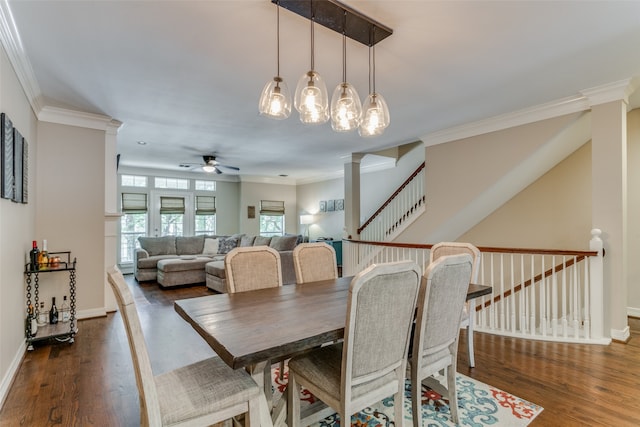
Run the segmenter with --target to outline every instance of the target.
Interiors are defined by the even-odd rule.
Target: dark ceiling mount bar
[[[335,0],[270,0],[274,3],[305,18],[310,19],[314,16],[314,22],[324,26],[342,35],[343,33],[348,37],[361,43],[367,46],[372,46],[390,36],[393,32],[393,30],[377,22],[355,10]],[[311,7],[313,7],[313,15],[312,12]]]

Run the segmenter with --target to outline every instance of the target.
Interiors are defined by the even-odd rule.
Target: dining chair
[[[301,421],[299,390],[301,385],[340,415],[341,425],[349,425],[353,414],[393,394],[396,426],[403,426],[404,384],[409,339],[421,277],[419,267],[411,261],[405,261],[371,266],[355,276],[350,285],[343,342],[314,349],[309,352],[292,357],[289,363],[289,381],[287,389],[288,427],[307,425],[327,415],[315,413]]]
[[[227,280],[227,289],[229,293],[241,292],[266,288],[283,286],[280,255],[276,250],[267,246],[254,246],[252,247],[240,247],[232,249],[225,257],[224,263],[225,267],[225,273]]]
[[[337,261],[335,249],[331,246],[321,241],[316,243],[302,243],[296,246],[293,250],[293,260],[297,284],[334,279],[338,277]]]
[[[457,353],[460,322],[473,268],[473,257],[468,254],[441,256],[427,267],[419,292],[416,317],[416,325],[413,337],[413,348],[410,356],[413,426],[420,427],[422,422],[422,408],[421,389],[422,381],[446,368],[450,411],[454,423],[458,424],[456,381]]]
[[[477,247],[469,243],[451,242],[441,242],[436,244],[431,248],[430,255],[430,263],[443,256],[460,254],[465,253],[472,256],[473,264],[473,268],[471,278],[471,283],[477,283],[481,258],[481,253]],[[460,326],[462,328],[467,328],[467,347],[469,363],[470,368],[475,367],[474,346],[474,317],[472,311],[473,308],[470,302],[466,302],[463,309],[463,315]]]
[[[108,269],[107,276],[115,295],[128,338],[139,395],[141,426],[207,426],[227,420],[235,416],[245,414],[245,424],[259,426],[259,388],[249,374],[241,370],[233,370],[217,357],[206,359],[160,375],[154,376],[133,296],[120,271],[115,266]]]

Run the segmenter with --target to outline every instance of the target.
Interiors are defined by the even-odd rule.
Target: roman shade
[[[195,215],[212,215],[216,214],[216,210],[215,197],[213,196],[196,196],[196,204]]]
[[[147,194],[143,193],[122,193],[122,212],[133,214],[134,213],[147,213]]]
[[[160,197],[160,214],[184,214],[185,208],[184,198],[180,197]]]
[[[284,201],[261,200],[260,210],[260,214],[264,215],[277,216],[282,216],[285,214]]]

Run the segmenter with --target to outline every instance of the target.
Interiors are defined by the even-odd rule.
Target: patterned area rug
[[[460,426],[505,426],[512,427],[527,426],[544,408],[517,397],[506,392],[461,374],[457,374],[458,410]],[[450,413],[447,399],[433,389],[422,385],[422,414],[424,427],[447,426],[455,426],[450,417]],[[395,426],[393,406],[393,398],[389,397],[351,417],[351,426]],[[279,368],[274,368],[272,372],[274,383],[274,398],[280,397],[286,388],[288,373],[285,369],[284,380],[279,379]],[[404,411],[406,424],[411,425],[412,421],[411,394],[410,381],[405,381],[405,406]],[[319,427],[340,426],[340,418],[335,414],[312,426]],[[301,390],[302,405],[312,404],[317,399],[306,390]]]

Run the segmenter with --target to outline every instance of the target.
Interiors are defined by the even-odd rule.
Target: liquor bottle
[[[37,319],[38,325],[42,326],[47,324],[48,322],[48,316],[46,310],[45,312],[45,307],[44,302],[40,302],[40,307],[38,313]]]
[[[67,302],[67,297],[65,294],[63,297],[63,302],[60,309],[60,317],[62,322],[69,322],[70,318],[70,307],[68,303]]]
[[[38,256],[38,260],[39,268],[44,269],[45,269],[49,267],[49,260],[47,248],[47,240],[43,240],[43,246]]]
[[[52,306],[49,312],[49,323],[52,324],[57,324],[58,322],[58,310],[55,303],[55,297],[53,297],[52,300]]]
[[[37,245],[37,241],[34,240],[32,243],[32,249],[30,252],[30,271],[34,271],[39,269],[38,261],[39,255],[39,251]]]
[[[37,322],[35,314],[33,305],[31,304],[30,304],[28,309],[28,313],[27,318],[28,326],[27,326],[30,331],[30,336],[35,336],[37,332]]]

